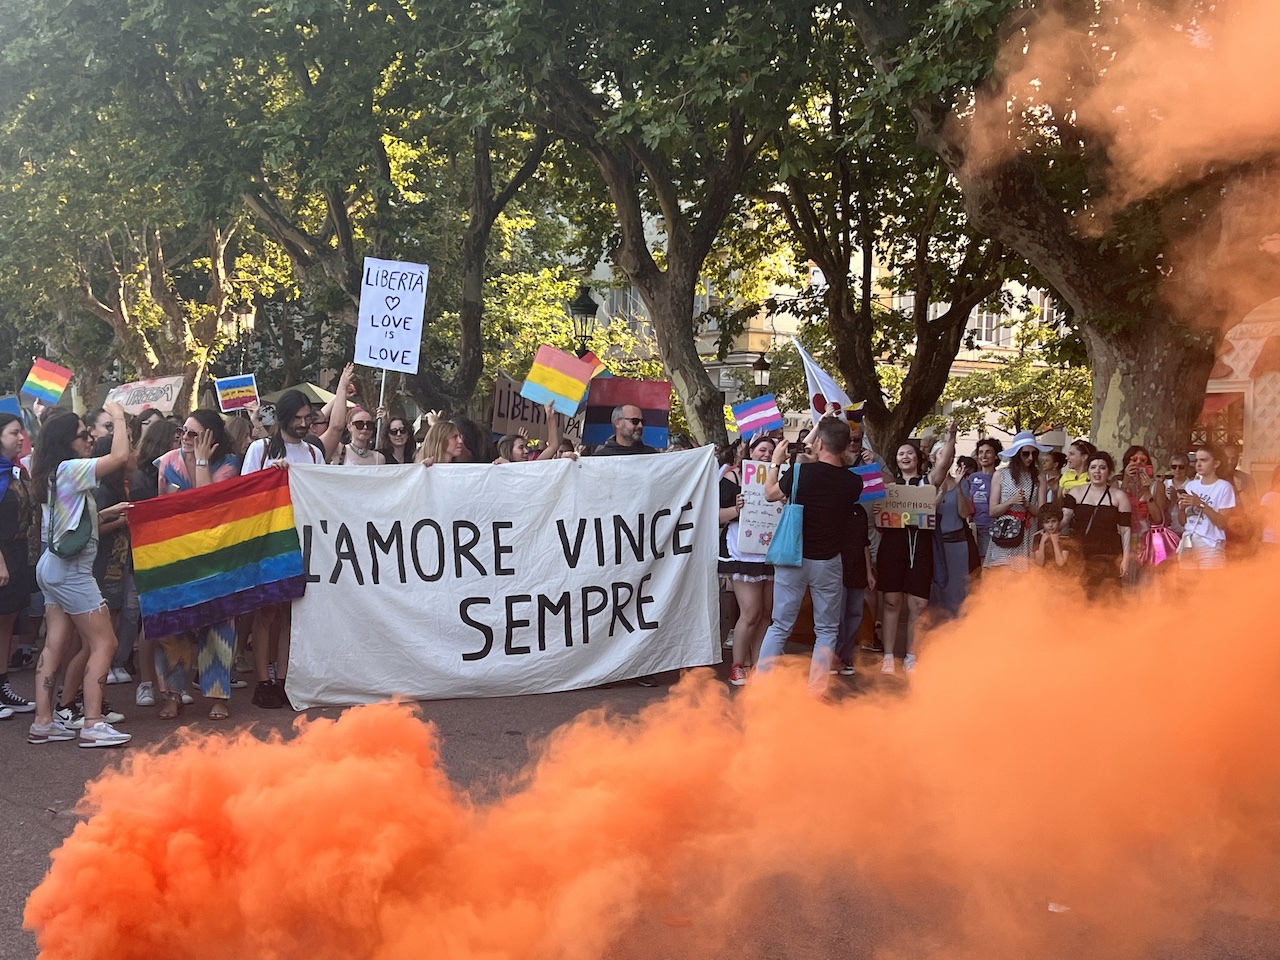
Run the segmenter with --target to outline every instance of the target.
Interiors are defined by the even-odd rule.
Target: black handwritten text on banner
[[[699,451],[646,457],[540,461],[523,464],[291,469],[291,489],[309,583],[305,597],[294,604],[289,696],[298,708],[371,702],[399,694],[418,699],[509,695],[566,690],[720,661],[718,634],[716,487],[710,447]]]

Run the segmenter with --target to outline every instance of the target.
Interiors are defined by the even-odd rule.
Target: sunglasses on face
[[[622,417],[623,422],[628,422],[635,426],[643,425],[644,422],[642,418],[632,417]]]
[[[1170,470],[1184,470],[1188,468],[1188,465],[1186,464],[1175,463],[1170,465]]]
[[[1025,449],[1019,452],[1021,456],[1035,456],[1037,451],[1030,449]]]
[[[351,425],[353,429],[360,430],[369,430],[373,429],[373,424],[371,421],[361,420],[353,421]]]
[[[190,439],[194,440],[199,438],[200,434],[200,431],[184,430],[180,432],[180,436],[185,439]]]
[[[394,427],[389,430],[389,434],[394,436],[404,435],[408,433],[408,429],[401,427]]]

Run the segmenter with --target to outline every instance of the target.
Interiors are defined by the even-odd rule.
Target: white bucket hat
[[[1013,439],[1010,446],[1001,451],[999,455],[1003,460],[1012,460],[1024,447],[1032,447],[1042,452],[1048,452],[1053,448],[1049,445],[1036,442],[1034,434],[1030,429],[1018,433]]]

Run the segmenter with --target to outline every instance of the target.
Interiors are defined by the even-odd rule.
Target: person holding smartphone
[[[1126,450],[1122,459],[1122,488],[1128,496],[1131,504],[1131,539],[1138,544],[1144,543],[1148,532],[1153,524],[1158,525],[1163,523],[1164,517],[1155,489],[1153,460],[1145,447],[1133,444]],[[1140,580],[1142,563],[1130,563],[1124,579],[1126,584],[1133,585]]]
[[[1181,564],[1185,567],[1203,570],[1224,568],[1226,561],[1226,531],[1229,515],[1236,505],[1236,491],[1231,482],[1218,478],[1217,471],[1221,463],[1221,455],[1213,444],[1204,443],[1195,448],[1195,477],[1177,494],[1176,507],[1177,516],[1184,529],[1183,537],[1178,548]]]

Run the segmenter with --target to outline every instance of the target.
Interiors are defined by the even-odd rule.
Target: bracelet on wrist
[[[196,459],[195,464],[198,467],[209,467],[209,460],[205,459]]]

